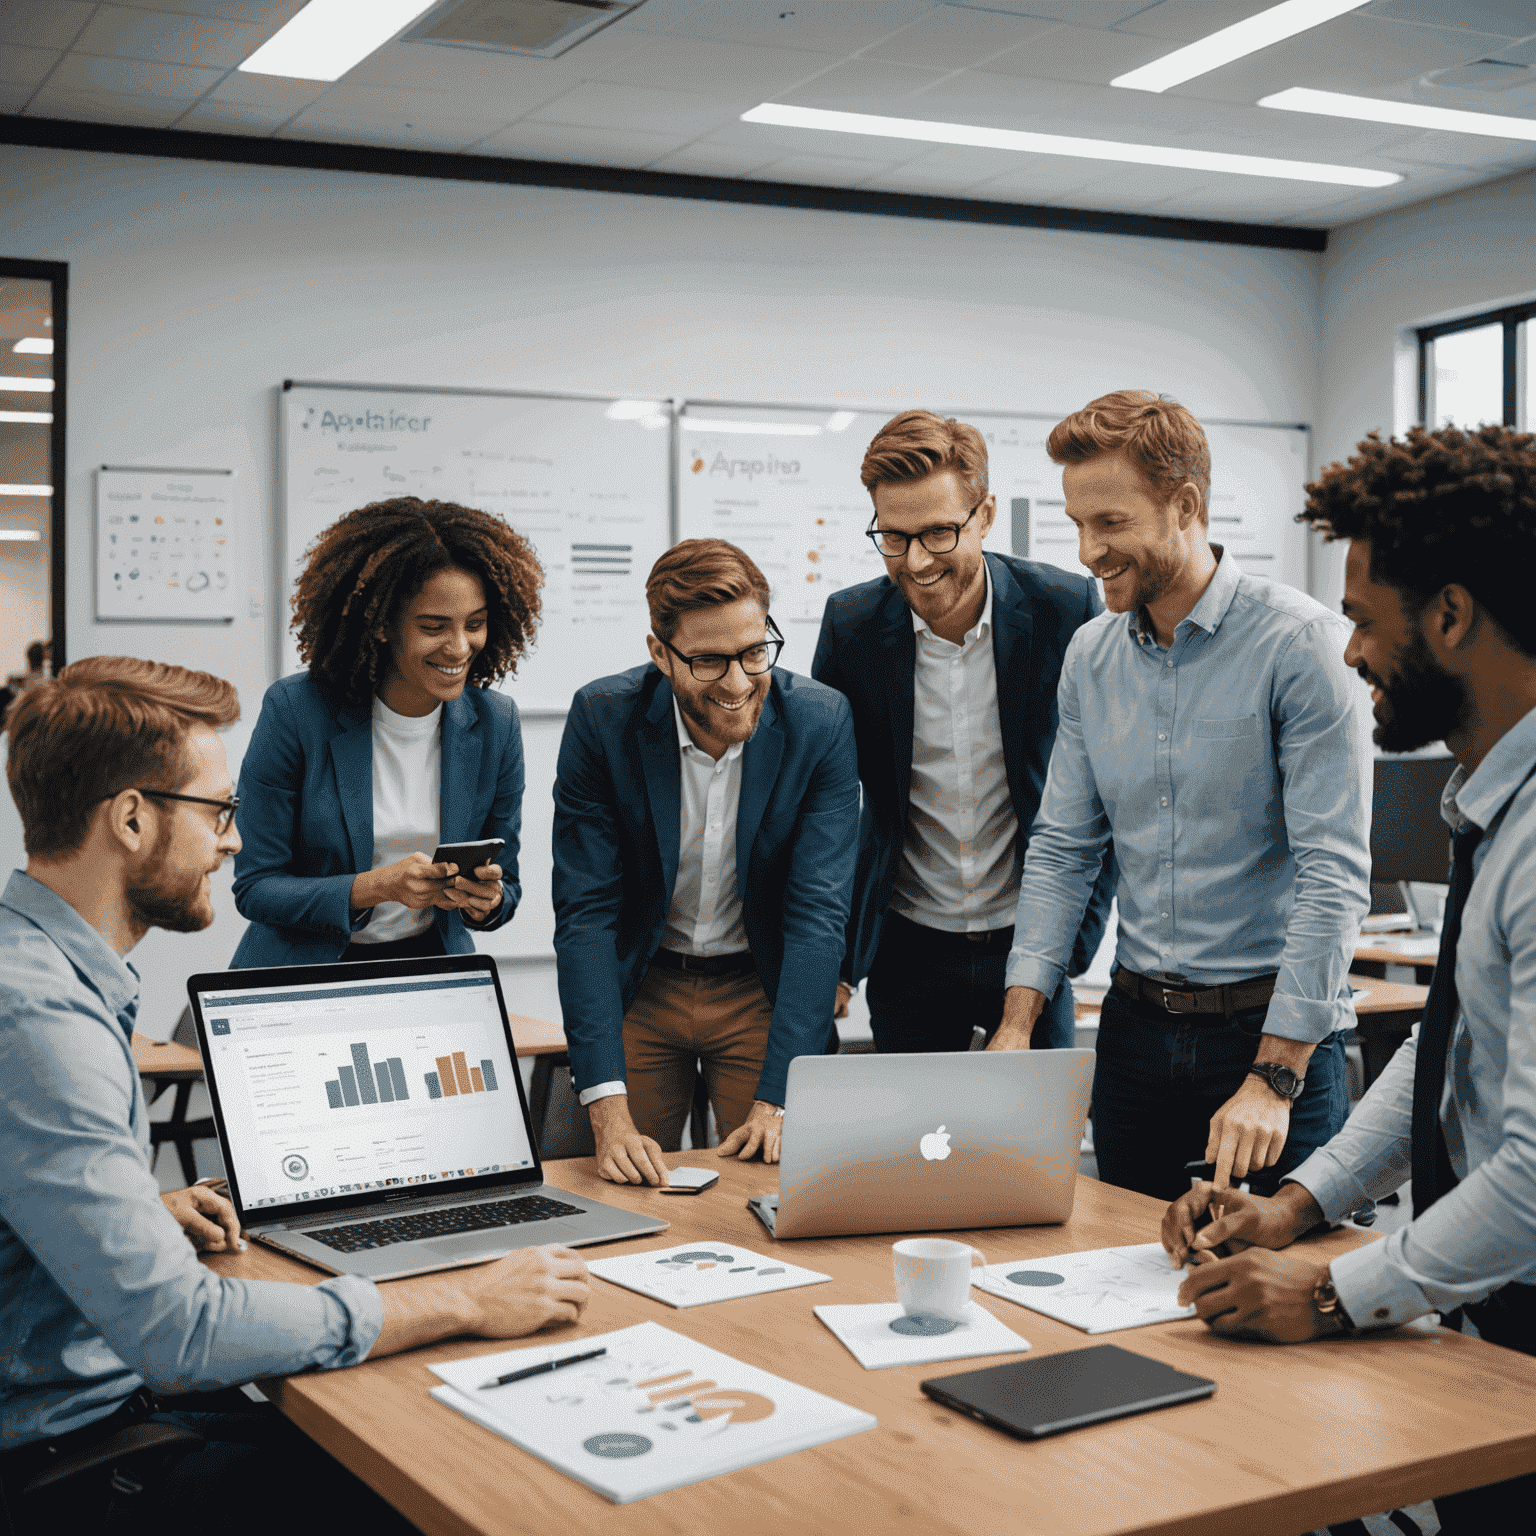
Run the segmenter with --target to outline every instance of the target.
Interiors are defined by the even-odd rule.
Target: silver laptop
[[[748,1203],[776,1238],[966,1229],[1063,1222],[1070,1217],[1093,1076],[1094,1051],[1067,1049],[923,1054],[802,1056],[790,1064],[781,1150],[780,1192]]]
[[[488,955],[235,971],[193,976],[188,988],[232,1201],[252,1238],[324,1270],[386,1280],[488,1261],[519,1248],[551,1242],[580,1246],[661,1232],[669,1223],[545,1187],[495,963]]]

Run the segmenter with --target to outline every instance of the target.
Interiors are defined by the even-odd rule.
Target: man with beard
[[[34,1477],[137,1423],[165,1420],[204,1435],[206,1444],[177,1465],[143,1524],[170,1532],[205,1530],[214,1509],[221,1532],[268,1530],[271,1502],[230,1497],[232,1489],[302,1488],[281,1518],[290,1532],[330,1532],[358,1519],[383,1532],[414,1530],[271,1408],[233,1390],[255,1378],[346,1366],[466,1331],[503,1339],[579,1318],[589,1296],[582,1260],[566,1248],[525,1249],[489,1265],[381,1285],[346,1275],[312,1286],[222,1278],[194,1254],[244,1249],[234,1206],[205,1185],[161,1196],[151,1162],[148,1113],[131,1046],[140,980],[125,958],[150,928],[193,933],[213,921],[210,876],[242,845],[233,821],[237,806],[220,731],[239,718],[235,687],[205,673],[129,658],[91,657],[28,689],[9,720],[8,781],[24,827],[28,869],[11,874],[0,904],[0,1226],[0,1504],[31,1529],[27,1486]],[[49,1499],[49,1516],[61,1530],[102,1530],[111,1464]]]
[[[1413,429],[1403,441],[1368,437],[1347,464],[1332,464],[1312,487],[1304,517],[1331,537],[1349,539],[1343,612],[1355,625],[1344,656],[1371,685],[1380,747],[1406,752],[1443,740],[1459,763],[1443,793],[1442,813],[1453,838],[1451,884],[1434,981],[1421,1024],[1390,1061],[1340,1133],[1293,1171],[1272,1199],[1199,1185],[1168,1209],[1161,1236],[1176,1261],[1201,1260],[1179,1293],[1217,1333],[1287,1342],[1397,1325],[1436,1309],[1457,1327],[1463,1309],[1486,1340],[1536,1354],[1536,608],[1530,600],[1529,571],[1536,554],[1536,437],[1489,425],[1473,431]],[[1324,1265],[1270,1252],[1400,1186],[1411,1172],[1414,1222]],[[1536,1475],[1435,1501],[1445,1536],[1497,1531],[1536,1498]],[[1217,1218],[1196,1236],[1194,1224],[1208,1208]],[[1217,1260],[1222,1244],[1247,1251]]]
[[[775,666],[783,641],[770,616],[768,583],[750,557],[722,539],[681,541],[658,560],[648,579],[650,664],[588,684],[575,695],[562,740],[555,789],[553,885],[560,994],[575,1086],[592,1120],[599,1174],[613,1182],[668,1184],[662,1151],[677,1151],[702,1069],[722,1139],[718,1154],[777,1161],[789,1060],[828,1048],[857,848],[859,794],[850,707],[840,693]]]
[[[1209,451],[1201,426],[1185,408],[1147,391],[1124,390],[1096,400],[1052,429],[1047,450],[1062,465],[1067,514],[1079,531],[1081,562],[1103,581],[1107,613],[1078,629],[1064,659],[1058,697],[1060,724],[1022,878],[1004,1019],[991,1048],[1019,1048],[1063,975],[1109,839],[1119,860],[1117,969],[1101,1013],[1094,1090],[1095,1152],[1104,1181],[1169,1200],[1188,1187],[1187,1163],[1213,1163],[1218,1185],[1247,1178],[1266,1191],[1338,1130],[1347,1114],[1343,1035],[1353,1019],[1347,975],[1362,918],[1368,910],[1370,769],[1363,694],[1343,662],[1341,620],[1297,590],[1240,571],[1230,552],[1208,542]]]

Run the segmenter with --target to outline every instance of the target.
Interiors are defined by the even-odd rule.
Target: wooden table
[[[1368,1089],[1421,1017],[1428,994],[1427,986],[1387,981],[1352,973],[1350,983],[1366,990],[1367,995],[1356,1000],[1356,1032],[1361,1045],[1364,1085]]]
[[[1389,943],[1373,936],[1370,940],[1363,938],[1355,950],[1354,967],[1361,974],[1384,978],[1388,966],[1413,967],[1415,983],[1427,986],[1433,979],[1437,958],[1435,952],[1427,955],[1409,954],[1392,948]]]
[[[1194,1319],[1117,1334],[1112,1341],[1220,1383],[1213,1399],[1025,1444],[955,1414],[919,1393],[922,1378],[998,1363],[996,1359],[866,1372],[811,1312],[813,1304],[893,1301],[890,1236],[774,1242],[743,1207],[747,1195],[775,1188],[775,1170],[727,1161],[715,1189],[687,1200],[600,1182],[589,1159],[545,1165],[553,1186],[669,1218],[669,1233],[591,1251],[608,1255],[705,1240],[779,1252],[834,1277],[825,1285],[682,1311],[594,1279],[591,1306],[563,1343],[649,1319],[877,1415],[878,1429],[620,1508],[427,1397],[436,1380],[426,1364],[507,1348],[484,1339],[442,1344],[344,1371],[303,1375],[262,1386],[291,1419],[432,1536],[511,1532],[663,1536],[697,1532],[898,1532],[918,1536],[1128,1536],[1129,1532],[1213,1536],[1283,1536],[1536,1470],[1536,1360],[1437,1328],[1281,1348],[1222,1340]],[[996,1262],[1154,1239],[1163,1207],[1148,1198],[1080,1179],[1075,1214],[1065,1226],[957,1233]],[[1045,1354],[1105,1342],[977,1291],[975,1299]],[[316,1283],[319,1273],[253,1245],[247,1253],[206,1259],[222,1275]],[[1344,1230],[1293,1248],[1319,1260],[1359,1244],[1362,1235]]]

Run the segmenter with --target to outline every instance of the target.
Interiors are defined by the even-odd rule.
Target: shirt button
[[[1167,917],[1168,915],[1165,911],[1162,916]]]
[[[1172,860],[1167,860],[1164,864],[1164,868],[1172,868]]]
[[[1174,665],[1174,661],[1170,658],[1165,665],[1169,668],[1172,668]]]
[[[1159,741],[1166,741],[1167,737],[1166,733],[1159,733],[1158,738]]]
[[[1165,807],[1169,804],[1167,797],[1162,797],[1160,802],[1161,806]]]

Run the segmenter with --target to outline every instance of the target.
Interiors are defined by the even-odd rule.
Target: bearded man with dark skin
[[[1331,464],[1311,487],[1305,518],[1329,537],[1349,539],[1343,612],[1354,626],[1344,656],[1371,688],[1377,745],[1409,752],[1442,740],[1458,761],[1441,802],[1452,844],[1451,882],[1435,977],[1421,1023],[1363,1098],[1341,1132],[1291,1173],[1272,1198],[1200,1184],[1168,1208],[1161,1239],[1175,1261],[1195,1264],[1179,1295],[1216,1333],[1288,1343],[1394,1326],[1437,1310],[1457,1328],[1464,1312],[1488,1341],[1536,1355],[1536,807],[1536,610],[1529,598],[1529,572],[1536,555],[1536,437],[1489,425],[1474,431],[1413,429],[1403,441],[1368,437],[1347,464]],[[1399,1187],[1411,1171],[1413,1223],[1324,1265],[1275,1250]],[[1484,1536],[1536,1500],[1536,1475],[1435,1500],[1444,1536]]]

